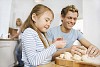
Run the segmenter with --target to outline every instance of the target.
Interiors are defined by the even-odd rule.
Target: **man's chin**
[[[71,27],[67,28],[70,30],[73,28]]]

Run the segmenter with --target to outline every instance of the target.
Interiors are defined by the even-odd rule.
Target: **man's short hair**
[[[62,17],[65,17],[68,12],[69,11],[73,12],[77,12],[77,18],[79,14],[78,11],[78,9],[73,5],[69,5],[67,6],[66,7],[62,9],[61,14]]]

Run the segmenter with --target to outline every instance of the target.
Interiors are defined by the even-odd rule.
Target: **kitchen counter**
[[[16,45],[17,44],[17,40],[9,39],[0,39],[0,67],[13,67],[15,62],[15,51],[14,53]]]
[[[14,42],[15,43],[16,41],[16,44],[18,39],[0,39],[0,48],[3,47],[9,47],[12,43],[12,46]],[[11,43],[11,44],[10,45],[10,43]]]
[[[7,38],[9,39],[0,39],[0,41],[17,41],[19,39],[13,39]]]

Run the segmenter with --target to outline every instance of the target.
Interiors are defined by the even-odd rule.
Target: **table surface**
[[[37,67],[73,67],[71,66],[64,66],[58,65],[53,62],[50,62],[50,63],[43,65]],[[74,65],[74,67],[84,67],[84,66],[80,66]],[[94,67],[100,67],[100,65],[96,65],[98,66],[91,66]],[[87,67],[92,67],[90,66],[85,66]]]
[[[50,62],[50,63],[43,65],[37,67],[64,67],[66,66],[61,66],[54,63],[55,62]]]

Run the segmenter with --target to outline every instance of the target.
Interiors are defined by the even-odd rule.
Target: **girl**
[[[54,15],[51,9],[46,6],[42,5],[43,4],[39,4],[35,6],[32,10],[29,16],[25,22],[22,28],[23,33],[22,36],[22,59],[24,62],[24,66],[27,67],[31,67],[40,65],[48,63],[51,61],[53,53],[55,53],[57,50],[57,48],[63,48],[65,46],[66,42],[62,40],[57,41],[56,40],[53,44],[49,45],[47,39],[46,41],[45,33],[50,26],[52,19],[53,21]]]
[[[20,36],[21,30],[20,30],[22,26],[22,20],[19,18],[16,19],[17,32],[14,36],[11,37],[11,39],[17,38],[20,39]]]
[[[14,67],[22,67],[24,64],[22,60],[21,61],[22,55],[22,49],[21,38],[20,40],[21,36],[22,32],[21,34],[22,21],[20,18],[17,18],[16,20],[16,24],[17,30],[18,28],[17,34],[16,34],[12,37],[10,38],[13,39],[17,38],[18,40],[17,39],[17,44],[15,50],[15,54],[17,58],[18,63],[19,64]]]

